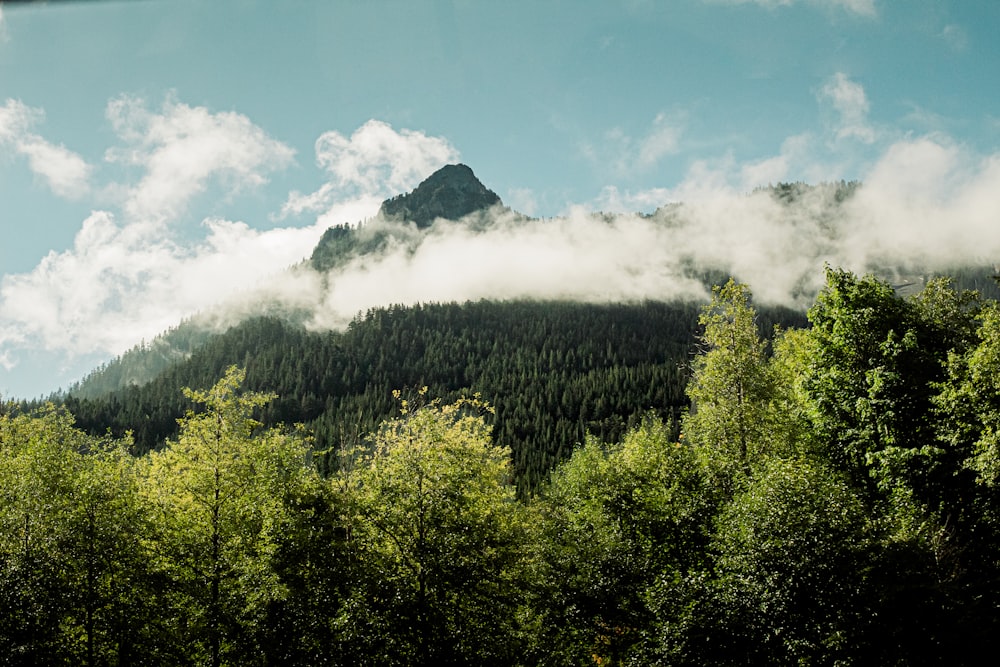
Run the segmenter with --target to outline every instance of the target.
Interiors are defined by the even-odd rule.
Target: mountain
[[[466,165],[449,165],[432,174],[411,192],[384,201],[378,215],[362,224],[330,227],[317,245],[308,264],[294,267],[310,295],[297,312],[260,300],[234,314],[233,307],[206,314],[103,366],[61,397],[82,426],[94,433],[134,431],[138,451],[158,447],[176,431],[176,420],[189,407],[181,395],[181,387],[210,387],[232,363],[247,368],[249,388],[277,393],[280,398],[267,409],[266,422],[304,423],[315,432],[317,450],[330,452],[354,444],[397,410],[390,391],[429,385],[432,395],[447,399],[463,391],[477,391],[497,406],[495,438],[513,451],[520,489],[527,493],[590,432],[613,441],[647,409],[665,417],[676,416],[686,405],[684,386],[700,308],[694,297],[606,298],[600,303],[580,303],[551,291],[544,297],[373,308],[340,331],[310,331],[307,325],[326,309],[339,281],[379,274],[363,270],[389,257],[406,262],[399,252],[415,254],[424,242],[457,232],[464,236],[550,229],[597,229],[605,243],[627,233],[614,215],[594,214],[571,222],[528,219],[504,208],[499,197],[483,185]],[[847,232],[839,226],[838,206],[853,197],[859,185],[842,183],[819,186],[781,184],[750,196],[773,199],[781,207],[802,206],[832,242]],[[693,259],[671,278],[706,285],[722,284],[731,276],[731,265],[698,263]],[[645,230],[689,229],[686,206],[676,203],[641,219]],[[952,271],[959,287],[970,286],[994,297],[993,266]],[[887,267],[879,273],[901,289],[920,289],[925,273],[920,267]],[[804,327],[804,312],[761,307],[761,320]],[[556,265],[545,264],[537,280],[559,270]],[[619,270],[636,271],[630,258]]]
[[[236,314],[231,307],[206,314],[135,348],[91,373],[66,393],[79,398],[96,398],[132,385],[145,385],[174,365],[188,358],[198,346],[249,316],[269,314],[299,327],[310,321],[346,270],[355,279],[391,255],[400,260],[399,252],[414,255],[425,241],[457,232],[465,236],[502,231],[505,251],[512,267],[517,266],[517,249],[525,247],[509,243],[508,231],[526,232],[525,237],[547,227],[558,231],[546,237],[558,243],[564,237],[570,245],[567,255],[579,251],[582,236],[557,234],[584,228],[613,230],[610,235],[600,232],[602,240],[625,231],[614,214],[591,214],[590,220],[574,219],[570,225],[558,220],[533,220],[504,207],[500,198],[480,181],[466,164],[448,165],[431,174],[412,191],[383,201],[378,215],[358,225],[342,224],[328,228],[314,249],[309,262],[294,268],[314,286],[301,291],[312,294],[293,311],[277,301],[248,303]],[[826,184],[782,183],[752,192],[748,197],[771,200],[791,212],[783,233],[794,238],[820,233],[829,247],[838,244],[845,233],[838,207],[854,198],[862,186],[852,181]],[[918,265],[902,267],[887,265],[877,268],[877,274],[905,293],[918,291],[928,277],[942,273],[953,276],[957,287],[977,289],[987,298],[1000,298],[992,266],[961,266],[943,271],[929,271]],[[735,270],[730,263],[698,261],[684,242],[658,255],[676,263],[673,279],[707,287],[724,283]],[[670,236],[656,236],[655,230],[672,229],[684,236],[700,233],[688,206],[680,202],[663,207],[642,218],[652,246]],[[798,292],[803,303],[810,303],[815,295],[812,285],[803,284]],[[534,298],[545,300],[575,298],[551,289]],[[671,299],[652,290],[648,293],[616,300]],[[358,308],[340,314],[339,322],[346,324]],[[546,266],[547,275],[559,276],[559,266]],[[452,224],[435,226],[433,220],[450,220]],[[634,272],[636,267],[626,263],[620,270]],[[643,267],[656,267],[647,260]],[[738,280],[748,279],[736,273]],[[487,293],[471,298],[491,296]],[[804,219],[808,224],[797,227]]]
[[[458,221],[476,214],[483,219],[496,207],[504,207],[500,197],[483,185],[466,164],[445,165],[432,174],[411,191],[385,200],[374,219],[353,226],[346,223],[330,227],[324,234],[311,255],[310,264],[316,271],[325,272],[341,268],[355,259],[374,256],[394,245],[401,245],[412,250],[420,243],[423,234],[439,219]]]
[[[385,200],[380,207],[379,215],[384,218],[412,222],[420,229],[428,228],[439,218],[456,221],[470,214],[487,210],[495,206],[503,206],[502,201],[496,193],[486,188],[477,178],[470,167],[462,163],[443,166],[418,185],[413,191]]]

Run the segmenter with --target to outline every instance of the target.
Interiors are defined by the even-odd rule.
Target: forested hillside
[[[1000,496],[1000,412],[1000,305],[937,280],[905,299],[884,281],[831,269],[804,328],[790,328],[767,342],[748,287],[729,281],[702,311],[679,433],[652,412],[625,427],[623,435],[590,435],[527,497],[515,489],[512,452],[493,441],[500,410],[478,396],[439,399],[434,388],[393,393],[394,414],[337,455],[326,476],[314,465],[308,430],[265,426],[258,418],[290,409],[281,396],[250,390],[249,374],[234,366],[182,396],[190,409],[164,448],[135,457],[132,439],[84,433],[65,409],[49,406],[26,412],[9,404],[0,413],[0,658],[8,664],[529,665],[977,665],[1000,648]],[[492,304],[373,311],[343,335],[364,337],[416,331],[393,322],[474,318],[506,331]],[[623,334],[597,309],[562,314],[614,340],[630,341],[641,327]],[[307,334],[270,320],[230,332],[251,342],[255,331],[289,342]],[[526,340],[558,329],[527,304],[519,304]],[[442,368],[475,369],[439,336]],[[593,354],[632,369],[630,353],[601,353],[596,344]],[[397,338],[392,346],[374,347],[370,359],[413,343]],[[325,347],[331,360],[348,348]],[[321,362],[293,357],[292,366]]]
[[[462,392],[478,392],[495,406],[494,441],[513,452],[515,474],[522,493],[530,490],[589,433],[613,442],[648,411],[668,421],[678,418],[687,401],[684,395],[696,335],[699,306],[693,304],[592,305],[564,302],[483,302],[372,309],[342,332],[312,333],[276,318],[253,318],[210,340],[149,384],[128,388],[95,399],[69,395],[64,401],[80,427],[93,434],[133,432],[137,453],[156,448],[177,431],[177,420],[189,406],[179,391],[185,386],[208,386],[233,363],[247,369],[247,387],[279,395],[262,413],[265,424],[303,423],[314,433],[316,451],[334,451],[355,445],[397,409],[390,390],[413,391],[426,385],[433,395],[449,400]],[[804,318],[791,311],[777,310],[764,312],[768,332],[774,323],[801,324]],[[323,472],[328,471],[332,457],[320,455]]]

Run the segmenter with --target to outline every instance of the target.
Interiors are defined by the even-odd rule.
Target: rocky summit
[[[500,197],[481,183],[470,168],[462,163],[445,166],[432,174],[409,193],[394,197],[383,202],[380,209],[380,215],[388,219],[399,219],[414,222],[419,229],[428,227],[438,218],[457,220],[471,213],[485,210],[495,205],[503,205]]]

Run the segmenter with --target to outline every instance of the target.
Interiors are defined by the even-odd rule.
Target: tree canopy
[[[747,286],[729,281],[702,310],[684,411],[639,410],[613,430],[589,418],[582,437],[550,462],[524,494],[517,450],[504,445],[496,430],[522,428],[515,403],[490,403],[474,392],[402,387],[384,394],[394,413],[369,429],[356,419],[353,436],[318,449],[308,428],[278,423],[283,398],[250,383],[250,370],[227,366],[204,388],[177,392],[188,408],[175,433],[155,450],[137,449],[128,433],[96,435],[79,427],[65,407],[4,405],[0,414],[0,656],[8,664],[515,665],[978,664],[998,648],[1000,423],[1000,312],[995,304],[936,280],[909,298],[871,277],[832,269],[805,326],[773,330],[759,313]],[[585,368],[602,353],[621,360],[604,378],[623,372],[655,381],[629,349],[608,350],[609,342],[644,331],[597,319],[592,337],[573,348],[550,347],[511,363],[505,393],[546,376],[555,393],[537,412],[549,427],[582,398],[559,364]],[[414,351],[474,376],[482,358],[459,356],[446,335],[439,348]],[[370,316],[397,345],[407,347],[393,318],[420,323],[420,314],[386,311]],[[255,363],[300,363],[279,355],[280,344]],[[467,309],[434,311],[446,314],[461,323]],[[376,336],[376,329],[358,325],[355,336]],[[277,340],[288,341],[291,331],[275,325]],[[604,402],[621,400],[602,384]],[[557,437],[555,428],[542,428],[539,438]]]

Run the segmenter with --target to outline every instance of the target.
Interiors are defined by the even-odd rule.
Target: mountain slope
[[[279,397],[263,415],[265,423],[304,422],[315,431],[317,451],[354,446],[397,410],[390,391],[428,386],[431,396],[449,398],[463,392],[479,392],[497,408],[494,435],[498,443],[511,448],[522,493],[530,490],[590,432],[612,441],[649,409],[664,418],[675,417],[686,404],[684,389],[700,306],[656,303],[600,305],[559,302],[485,302],[373,309],[343,332],[314,333],[270,317],[248,321],[211,340],[146,386],[130,387],[97,400],[68,396],[66,404],[83,428],[94,433],[133,431],[140,452],[157,446],[176,432],[176,419],[189,407],[181,395],[181,386],[208,387],[233,363],[247,368],[247,388],[275,392]],[[761,330],[770,331],[772,321],[801,325],[803,317],[790,311],[764,311]]]

